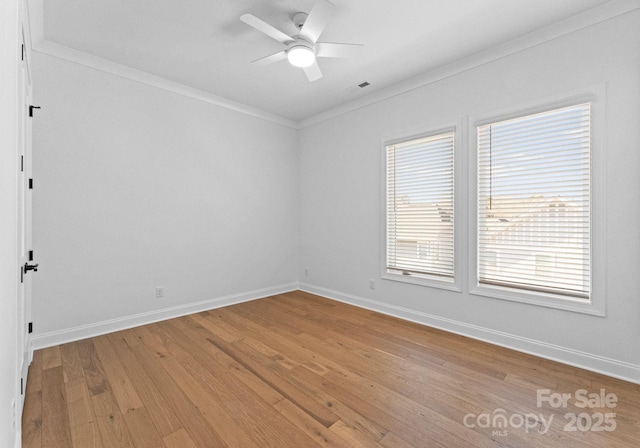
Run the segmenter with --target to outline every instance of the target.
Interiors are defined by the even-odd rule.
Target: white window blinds
[[[454,131],[386,146],[387,156],[387,272],[407,275],[428,276],[432,275],[447,280],[453,279],[454,272],[454,223],[453,214],[454,192]]]
[[[590,103],[577,105],[477,127],[478,147],[478,270],[479,283],[553,293],[580,299],[588,299],[590,292],[590,262],[591,258],[590,229],[591,193],[591,128]]]

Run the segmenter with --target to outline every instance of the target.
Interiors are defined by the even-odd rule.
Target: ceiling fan
[[[241,21],[249,25],[286,46],[287,49],[251,62],[258,66],[263,66],[286,59],[294,66],[299,67],[303,69],[309,81],[314,81],[322,78],[322,73],[316,59],[322,57],[337,58],[354,56],[363,46],[358,44],[332,43],[318,42],[318,38],[324,29],[330,18],[334,7],[328,0],[317,0],[309,14],[299,12],[293,15],[292,19],[299,33],[292,37],[251,14],[245,14],[240,17]]]

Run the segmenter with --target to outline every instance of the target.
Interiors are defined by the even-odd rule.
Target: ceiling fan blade
[[[240,17],[241,21],[251,26],[259,31],[276,40],[284,44],[287,44],[294,41],[292,37],[279,30],[271,25],[256,17],[251,14],[245,14]]]
[[[279,61],[287,58],[287,54],[286,51],[281,51],[276,53],[256,60],[252,61],[252,64],[262,67]]]
[[[316,0],[316,1],[305,22],[300,32],[300,35],[311,42],[315,43],[324,29],[332,14],[334,7],[328,0]]]
[[[316,57],[342,58],[353,57],[360,53],[364,45],[357,44],[329,43],[316,43]]]
[[[323,76],[319,66],[318,65],[316,61],[312,65],[303,69],[309,81],[311,82],[315,81],[319,79]]]

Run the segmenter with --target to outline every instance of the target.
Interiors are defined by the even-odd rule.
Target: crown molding
[[[218,106],[227,109],[294,129],[298,129],[298,122],[219,96],[194,88],[139,70],[46,40],[44,34],[44,0],[28,0],[28,4],[31,34],[31,46],[34,51],[88,67],[184,96]]]
[[[273,114],[194,88],[154,75],[92,55],[44,40],[34,45],[34,51],[65,60],[118,76],[164,90],[211,104],[230,110],[298,130],[298,122]]]
[[[299,130],[397,96],[536,46],[610,19],[629,13],[640,8],[640,0],[613,0],[563,20],[544,27],[520,37],[404,81],[299,121],[293,120],[185,85],[105,59],[61,45],[46,40],[44,34],[44,0],[27,0],[28,4],[32,50],[82,65],[221,107],[291,128]]]
[[[372,93],[368,95],[315,115],[299,122],[299,128],[302,129],[340,116],[365,107],[394,97],[503,58],[616,17],[640,9],[640,0],[613,0],[558,22],[549,25],[502,44],[498,45],[430,71],[418,76]]]

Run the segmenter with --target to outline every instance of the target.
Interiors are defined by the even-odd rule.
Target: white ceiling
[[[324,78],[310,84],[302,71],[284,61],[265,67],[252,66],[249,61],[280,51],[282,45],[239,21],[243,13],[252,13],[287,33],[296,34],[290,16],[297,11],[309,12],[315,0],[45,0],[41,20],[45,40],[145,72],[298,122],[363,96],[524,35],[607,2],[603,0],[333,0],[335,13],[319,41],[365,44],[363,54],[353,59],[319,59]],[[363,90],[355,86],[365,81],[372,84]]]

